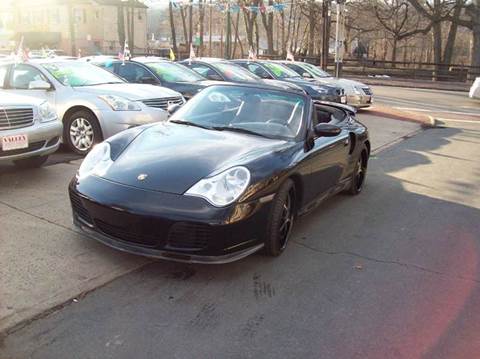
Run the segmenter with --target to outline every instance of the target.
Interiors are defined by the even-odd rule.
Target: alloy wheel
[[[72,121],[70,128],[70,135],[71,143],[80,151],[88,151],[92,146],[94,142],[94,132],[92,124],[86,119],[82,117],[79,117]]]
[[[361,191],[362,188],[364,183],[366,172],[366,165],[363,160],[362,157],[360,157],[357,164],[357,171],[355,177],[355,183],[357,191]]]
[[[291,191],[287,196],[283,205],[279,229],[280,248],[283,250],[286,247],[291,230],[293,226],[294,216],[292,196]]]

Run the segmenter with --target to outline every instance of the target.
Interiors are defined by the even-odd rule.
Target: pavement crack
[[[68,227],[50,220],[46,218],[33,214],[27,211],[0,200],[0,204],[5,205],[5,206],[22,213],[48,223],[67,230],[73,233],[78,234],[78,232],[77,232],[71,228]]]
[[[409,269],[414,269],[432,274],[452,277],[453,278],[466,281],[471,281],[476,283],[480,283],[480,280],[472,278],[457,275],[453,275],[449,273],[434,270],[415,264],[400,262],[401,261],[379,259],[367,256],[353,252],[349,251],[328,251],[316,248],[300,242],[293,240],[291,241],[298,245],[315,252],[324,254],[329,255],[341,255],[354,257],[363,259],[367,261],[379,263],[384,264],[391,264],[403,267]]]

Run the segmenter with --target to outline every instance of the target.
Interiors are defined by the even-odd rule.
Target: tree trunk
[[[259,53],[259,32],[258,25],[256,17],[255,18],[255,23],[254,21],[255,31],[256,45],[256,49],[258,55]]]
[[[123,4],[121,4],[117,6],[117,23],[118,37],[121,50],[122,49],[125,43],[126,36],[125,31],[125,23],[124,8]]]
[[[309,27],[308,48],[308,55],[310,56],[314,56],[314,48],[315,28],[315,22],[316,18],[315,13],[315,4],[314,0],[310,0],[309,3]]]
[[[479,7],[478,14],[477,22],[476,24],[474,23],[472,28],[473,36],[472,56],[471,63],[472,66],[480,67],[480,9]],[[474,70],[480,77],[480,68]]]
[[[227,7],[227,16],[226,23],[227,21],[226,28],[226,38],[225,42],[226,46],[225,47],[225,51],[224,58],[229,59],[230,59],[231,55],[231,13]]]
[[[279,50],[278,52],[282,54],[282,57],[285,57],[286,53],[285,31],[285,14],[283,10],[282,9],[281,16],[281,53]]]
[[[232,57],[235,58],[236,58],[236,53],[237,43],[239,44],[240,48],[240,56],[242,59],[244,55],[244,51],[243,46],[241,40],[239,36],[239,28],[240,12],[238,12],[237,15],[235,23],[233,24],[235,33],[235,42],[234,44]]]
[[[451,64],[452,62],[453,55],[455,42],[457,33],[458,25],[457,23],[459,18],[462,11],[462,7],[463,1],[461,0],[456,0],[456,7],[454,11],[453,18],[452,22],[451,22],[448,36],[444,51],[442,62],[445,64]]]
[[[391,60],[392,62],[391,67],[394,68],[396,67],[396,64],[395,64],[397,57],[397,47],[398,41],[396,37],[393,38],[392,49],[392,53]]]
[[[205,9],[202,0],[199,0],[199,56],[201,57],[203,56],[204,44],[204,27]]]
[[[209,57],[213,56],[212,55],[212,0],[210,0],[209,13]]]
[[[184,39],[186,47],[186,52],[189,52],[190,48],[190,45],[188,41],[188,34],[186,22],[186,15],[185,10],[182,6],[180,9],[180,11],[182,22],[183,31],[184,35]]]
[[[170,21],[171,33],[173,49],[173,50],[177,57],[178,56],[178,52],[176,38],[176,33],[174,17],[173,12],[173,3],[171,2],[169,2],[169,13]]]
[[[263,26],[264,26],[267,38],[267,53],[271,56],[274,52],[274,45],[273,26],[274,24],[273,13],[264,14],[266,13],[264,11],[261,15]],[[273,5],[273,0],[269,0],[268,5]]]

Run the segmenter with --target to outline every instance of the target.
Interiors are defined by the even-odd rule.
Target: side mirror
[[[342,131],[340,127],[331,124],[325,123],[318,123],[314,128],[315,135],[319,137],[333,137],[338,136],[341,132]]]
[[[313,77],[310,73],[306,72],[305,71],[302,75],[302,77],[307,78],[313,78]]]
[[[29,83],[29,89],[32,90],[50,90],[51,88],[51,84],[43,80],[34,80]]]
[[[169,114],[170,115],[174,114],[181,106],[180,104],[172,104],[168,106],[167,111]]]

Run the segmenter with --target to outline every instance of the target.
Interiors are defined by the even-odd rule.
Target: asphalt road
[[[157,261],[114,281],[43,319],[38,320],[4,338],[0,348],[0,358],[304,358],[473,358],[480,352],[480,286],[479,264],[480,254],[480,160],[480,123],[454,122],[447,128],[425,130],[408,139],[390,146],[371,158],[367,186],[359,197],[341,195],[327,201],[316,211],[298,222],[287,250],[280,258],[274,259],[256,255],[235,263],[219,266],[186,265]]]
[[[399,109],[412,110],[416,112],[424,113],[445,119],[476,120],[480,120],[480,100],[476,99],[470,99],[467,92],[433,90],[383,86],[372,86],[375,104],[376,103]]]

